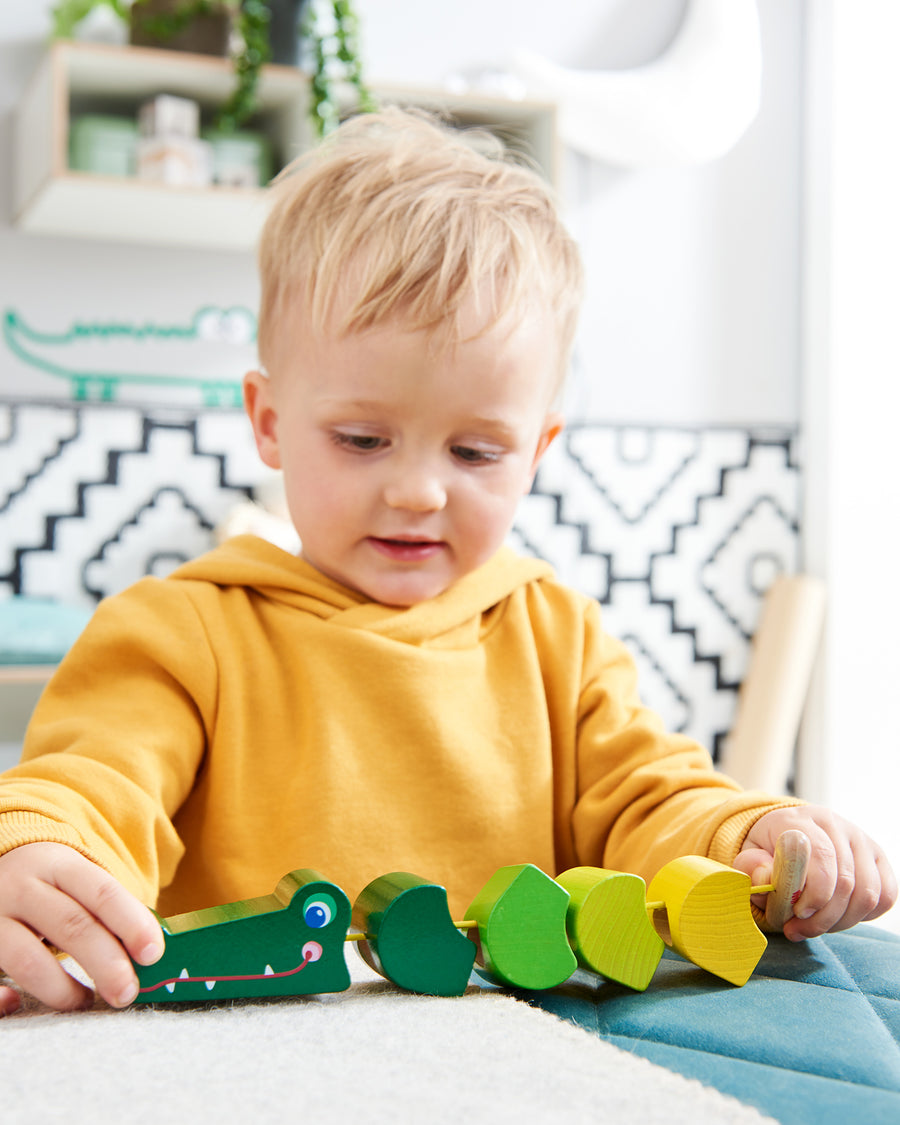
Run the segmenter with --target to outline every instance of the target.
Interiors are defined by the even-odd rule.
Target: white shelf
[[[229,60],[145,48],[104,46],[59,41],[53,44],[33,77],[17,109],[14,134],[14,223],[22,230],[38,233],[133,242],[244,249],[253,245],[264,215],[264,191],[226,188],[187,189],[122,177],[90,175],[68,169],[68,125],[73,114],[90,111],[135,114],[140,103],[161,92],[195,99],[209,115],[226,100],[234,82]],[[307,118],[307,77],[293,67],[266,66],[258,88],[259,109],[255,124],[270,137],[283,163],[312,143]]]
[[[56,670],[57,665],[0,665],[0,686],[24,684],[45,684]]]
[[[16,109],[14,134],[14,224],[21,230],[34,233],[127,242],[243,250],[254,247],[265,214],[266,196],[264,189],[181,188],[123,177],[91,175],[68,169],[68,128],[70,117],[81,112],[136,113],[138,105],[157,94],[168,93],[195,99],[210,117],[232,90],[233,76],[230,60],[140,47],[118,47],[61,41],[52,44]],[[487,126],[533,157],[549,179],[555,182],[557,162],[554,106],[548,103],[451,94],[422,88],[375,84],[372,91],[385,103],[416,105],[445,113],[455,123]],[[258,90],[259,109],[253,124],[271,138],[279,166],[311,146],[313,139],[308,120],[308,77],[293,67],[269,66],[263,69]]]
[[[265,207],[263,193],[253,190],[188,188],[72,172],[67,172],[47,180],[19,215],[16,226],[33,233],[138,243],[201,247],[241,251],[253,246],[259,231]]]

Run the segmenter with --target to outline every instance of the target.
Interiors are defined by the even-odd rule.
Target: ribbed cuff
[[[56,843],[68,846],[97,862],[95,858],[86,847],[82,838],[71,826],[54,818],[29,810],[14,809],[0,812],[0,856],[20,846],[32,843]]]
[[[747,792],[743,795],[746,799],[757,801],[754,805],[736,812],[729,817],[716,829],[709,846],[708,857],[730,866],[742,848],[745,838],[754,824],[765,815],[778,809],[803,806],[808,802],[794,798],[772,799],[770,794]]]

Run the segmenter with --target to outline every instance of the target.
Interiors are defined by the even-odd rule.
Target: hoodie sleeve
[[[638,696],[636,667],[624,645],[602,631],[598,606],[592,603],[586,608],[582,682],[577,729],[577,801],[573,816],[574,845],[581,862],[637,873],[649,880],[666,862],[683,855],[703,855],[731,865],[753,823],[768,811],[804,802],[741,789],[737,783],[715,770],[711,757],[701,745],[686,737],[666,732],[658,716],[643,706]]]
[[[216,670],[206,633],[182,584],[147,578],[125,592],[104,601],[47,686],[29,723],[21,763],[0,775],[0,854],[32,841],[68,844],[110,872],[147,905],[155,903],[159,888],[171,880],[184,849],[171,820],[193,784],[202,760],[216,709]]]

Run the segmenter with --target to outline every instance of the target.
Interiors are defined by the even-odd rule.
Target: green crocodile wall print
[[[89,322],[75,321],[62,331],[38,331],[17,311],[7,307],[2,318],[2,337],[9,352],[28,367],[65,381],[70,400],[116,402],[126,386],[134,393],[190,392],[196,405],[207,407],[242,405],[241,375],[253,358],[250,350],[256,339],[256,316],[244,306],[220,307],[209,305],[198,310],[186,324],[129,323],[111,320]]]

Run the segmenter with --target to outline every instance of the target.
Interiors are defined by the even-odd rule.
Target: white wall
[[[896,713],[900,658],[897,582],[900,485],[896,454],[900,402],[897,263],[900,257],[900,150],[897,143],[896,108],[900,103],[900,78],[894,57],[900,32],[900,7],[877,0],[817,0],[809,9],[810,134],[807,156],[804,408],[808,431],[807,516],[807,565],[826,579],[829,592],[828,626],[811,713],[802,744],[800,782],[803,794],[836,807],[867,828],[900,867],[900,820],[896,811],[900,787],[900,733]]]
[[[757,121],[730,155],[708,166],[636,173],[616,170],[571,155],[566,161],[562,188],[570,220],[586,254],[590,289],[569,409],[593,420],[681,423],[796,423],[798,416],[798,253],[800,0],[760,0],[764,55],[763,108]],[[157,320],[179,320],[204,303],[255,304],[256,286],[250,255],[157,250],[19,235],[9,227],[9,113],[42,49],[50,0],[5,0],[0,11],[0,307],[42,308],[42,322],[58,329],[76,317],[135,316],[150,310]],[[684,12],[684,0],[559,0],[551,6],[537,0],[455,0],[356,0],[363,26],[363,44],[370,77],[432,84],[448,74],[502,66],[515,44],[530,47],[565,65],[591,68],[635,66],[654,58],[668,44]]]
[[[798,243],[801,20],[801,0],[759,0],[764,63],[762,108],[757,121],[734,150],[719,162],[686,169],[626,172],[573,157],[566,162],[564,188],[572,226],[586,253],[589,278],[588,307],[581,334],[581,374],[571,404],[592,419],[686,423],[757,422],[796,423],[798,416]],[[509,6],[498,1],[360,0],[372,73],[429,82],[442,73],[501,64],[515,45],[525,45],[563,65],[588,68],[638,66],[664,50],[686,6],[681,0],[569,0],[549,5],[526,0],[517,4],[514,26],[505,22]],[[421,30],[426,49],[418,47],[414,33],[396,34],[396,28]]]

